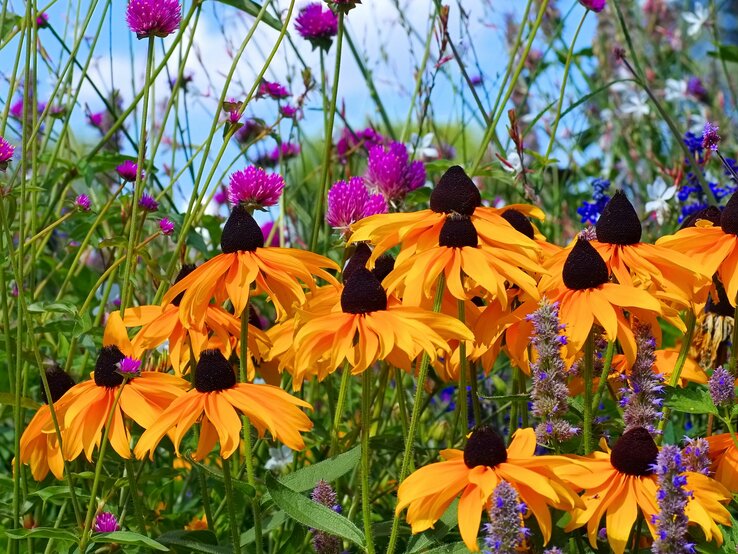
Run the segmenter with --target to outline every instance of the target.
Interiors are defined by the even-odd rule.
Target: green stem
[[[597,412],[603,394],[608,382],[608,377],[611,369],[612,361],[614,355],[615,341],[609,341],[607,347],[603,364],[603,368],[600,376],[600,380],[598,384],[598,388],[595,394],[592,404],[592,409]]]
[[[227,502],[229,517],[229,525],[233,547],[234,554],[240,554],[240,538],[238,520],[236,513],[236,508],[233,490],[232,481],[230,459],[223,457],[222,461],[225,493]]]
[[[143,535],[147,534],[145,519],[143,512],[143,508],[137,485],[137,481],[133,461],[129,459],[125,460],[126,471],[129,482],[130,495],[132,497],[135,515],[138,521],[139,530]]]
[[[588,454],[593,450],[593,434],[592,430],[593,422],[593,417],[592,402],[593,398],[592,391],[594,352],[594,337],[591,330],[584,345],[583,372],[584,389],[583,426],[583,439],[582,444],[584,456]]]
[[[340,386],[336,405],[333,420],[333,424],[331,436],[331,445],[329,455],[333,456],[338,453],[339,441],[339,430],[343,416],[344,407],[352,374],[348,361],[343,366]]]
[[[336,39],[336,50],[334,71],[331,95],[331,99],[328,109],[325,132],[323,165],[321,175],[321,183],[320,194],[317,201],[315,209],[310,245],[310,251],[316,252],[316,250],[320,229],[324,224],[323,212],[327,194],[332,150],[332,138],[335,115],[339,81],[341,62],[341,57],[344,29],[344,14],[340,11],[338,19],[338,33]]]
[[[579,23],[568,51],[561,84],[556,114],[549,142],[544,159],[544,163],[548,163],[550,155],[552,151],[561,117],[561,112],[565,97],[565,90],[576,43],[584,22],[590,10],[586,9]]]
[[[121,317],[124,317],[126,308],[128,304],[131,291],[130,281],[137,256],[134,250],[135,237],[137,228],[136,224],[138,213],[138,204],[143,192],[142,175],[146,149],[146,133],[150,90],[152,83],[152,70],[154,59],[155,38],[151,36],[148,40],[147,61],[145,76],[144,90],[138,151],[135,185],[132,198],[128,244],[126,252],[126,263],[124,273],[124,280],[121,287],[121,304],[120,309]]]
[[[371,516],[370,479],[370,462],[369,441],[371,429],[371,391],[372,383],[370,370],[366,369],[363,373],[362,378],[362,403],[361,416],[362,420],[361,435],[361,480],[362,502],[362,511],[366,544],[366,552],[369,554],[374,554],[374,549]]]
[[[403,455],[401,469],[398,483],[402,483],[408,474],[414,450],[414,443],[418,425],[420,419],[424,388],[430,360],[428,355],[424,352],[418,372],[416,389],[411,417]],[[392,527],[387,552],[387,554],[392,554],[395,550],[398,537],[399,525],[400,518],[399,513],[396,512],[393,517]],[[445,288],[445,274],[441,273],[438,279],[436,294],[434,299],[433,312],[439,312]]]
[[[201,490],[202,500],[208,529],[211,529],[214,522],[210,502],[210,492],[208,488],[204,472],[201,468],[197,468],[198,479]]]

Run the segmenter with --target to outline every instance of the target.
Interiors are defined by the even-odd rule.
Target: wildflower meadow
[[[0,17],[0,552],[18,553],[176,552],[185,553],[587,554],[592,553],[716,554],[738,552],[738,400],[738,139],[738,0],[3,0]]]

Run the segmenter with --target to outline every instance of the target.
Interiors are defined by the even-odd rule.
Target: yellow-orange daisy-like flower
[[[712,468],[714,472],[714,478],[733,493],[738,492],[738,450],[730,433],[723,434],[706,437],[709,447],[709,455],[713,463]]]
[[[194,375],[194,388],[172,402],[159,416],[156,422],[143,433],[135,447],[135,456],[140,459],[149,453],[153,459],[153,452],[165,434],[169,433],[178,456],[181,441],[186,432],[199,420],[201,425],[198,445],[193,459],[202,459],[214,448],[216,441],[220,440],[220,453],[223,458],[229,458],[240,444],[242,424],[239,414],[244,414],[262,437],[268,428],[273,438],[280,441],[293,450],[304,449],[304,442],[300,433],[312,429],[312,422],[298,407],[311,408],[310,404],[294,397],[275,386],[237,383],[234,369],[219,350],[208,350],[201,353]]]
[[[378,214],[364,218],[352,226],[353,233],[348,242],[361,242],[368,241],[375,245],[372,255],[372,261],[394,246],[402,243],[402,251],[397,261],[399,266],[405,259],[439,244],[441,231],[449,214],[469,217],[476,230],[483,245],[519,251],[520,255],[526,255],[535,259],[539,248],[534,241],[520,233],[501,214],[501,210],[481,206],[481,196],[478,189],[460,166],[452,166],[441,178],[431,194],[430,209],[407,213]],[[511,205],[504,209],[513,209],[521,213],[543,219],[543,212],[536,207],[524,205]]]
[[[184,291],[180,304],[180,317],[189,327],[202,328],[212,297],[219,304],[230,298],[236,314],[241,314],[248,303],[250,295],[262,292],[266,294],[274,304],[278,319],[283,319],[296,303],[300,305],[305,302],[304,286],[315,290],[315,275],[337,286],[337,281],[326,269],[338,269],[337,265],[327,258],[311,252],[290,248],[264,247],[264,239],[261,229],[245,207],[239,203],[233,210],[224,227],[221,242],[222,253],[207,261],[170,288],[163,298],[163,304],[167,304]]]
[[[387,294],[375,276],[364,267],[355,270],[344,287],[339,302],[335,303],[330,312],[316,315],[301,311],[300,317],[304,322],[296,333],[294,340],[295,362],[295,381],[299,382],[314,370],[316,364],[325,363],[328,371],[335,371],[347,361],[353,374],[359,374],[379,360],[385,360],[395,366],[409,370],[414,360],[424,352],[429,356],[431,363],[435,362],[439,352],[450,352],[448,340],[454,339],[473,340],[473,335],[465,325],[452,317],[411,306],[388,304]]]
[[[625,316],[624,309],[644,320],[662,314],[662,308],[659,302],[646,291],[624,285],[609,282],[609,273],[605,262],[589,242],[580,238],[570,252],[562,271],[563,285],[557,289],[545,292],[552,302],[558,302],[560,307],[560,320],[566,327],[568,356],[572,356],[581,350],[595,322],[603,328],[607,340],[612,341],[618,339],[626,357],[631,361],[635,360],[636,350],[635,340],[628,321]]]
[[[140,352],[135,351],[128,337],[119,312],[114,312],[109,316],[103,339],[103,347],[98,356],[91,380],[80,383],[69,389],[55,405],[59,419],[63,422],[64,432],[63,455],[68,460],[74,459],[83,451],[90,462],[95,448],[100,446],[102,431],[113,409],[113,414],[108,435],[111,446],[122,458],[130,458],[130,435],[123,417],[128,416],[145,429],[155,422],[162,411],[177,397],[183,394],[188,382],[173,375],[148,371],[143,371],[127,379],[120,373],[122,361],[138,356]],[[48,426],[44,431],[53,433],[53,427]]]
[[[397,513],[408,507],[406,518],[414,534],[432,527],[458,495],[462,492],[458,507],[458,522],[460,534],[470,551],[478,551],[477,538],[482,512],[488,504],[490,496],[499,482],[504,480],[512,485],[538,522],[545,542],[551,538],[552,522],[549,507],[568,511],[582,504],[575,492],[556,475],[573,461],[563,456],[535,456],[536,441],[534,428],[517,430],[510,445],[506,448],[501,437],[489,427],[481,427],[471,432],[464,450],[448,449],[441,452],[442,461],[420,468],[410,475],[399,487]]]
[[[40,481],[44,479],[50,471],[58,480],[63,478],[64,465],[63,458],[57,435],[53,427],[50,405],[44,403],[37,411],[26,427],[20,439],[20,457],[21,463],[29,465],[34,479]],[[74,380],[62,369],[58,366],[46,371],[46,375],[55,409],[58,401],[67,391],[75,385]],[[43,387],[41,391],[44,402],[46,401],[46,395]],[[43,431],[49,428],[53,429],[50,433]],[[62,430],[62,441],[66,438]],[[57,418],[59,424],[63,423]]]
[[[574,465],[561,468],[558,475],[579,489],[585,489],[582,498],[585,507],[575,509],[565,530],[569,532],[585,525],[592,548],[597,548],[597,538],[602,517],[607,518],[605,527],[610,548],[617,554],[623,554],[630,534],[640,509],[653,537],[656,532],[653,516],[658,515],[659,509],[657,502],[658,481],[653,469],[659,451],[651,436],[645,429],[637,427],[624,434],[610,451],[603,438],[601,445],[604,451],[594,453],[587,457],[571,457],[583,463],[578,466]],[[730,501],[730,494],[720,483],[700,473],[686,472],[687,484],[685,488],[693,493],[685,509],[685,514],[691,523],[696,523],[701,527],[708,541],[715,539],[718,544],[722,544],[723,536],[716,523],[730,525],[730,514],[722,504]]]
[[[673,235],[662,237],[655,243],[683,254],[700,266],[703,273],[710,276],[716,273],[724,286],[729,303],[735,307],[738,294],[738,195],[733,194],[722,212],[719,225],[713,225],[706,220],[693,227],[683,228]]]

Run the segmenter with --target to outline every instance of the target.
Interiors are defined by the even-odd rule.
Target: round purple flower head
[[[402,200],[407,193],[420,187],[425,183],[426,173],[422,162],[418,161],[409,162],[407,149],[403,143],[393,142],[388,147],[376,146],[370,149],[369,154],[367,171],[365,178],[370,190],[381,193],[388,202]]]
[[[280,159],[285,160],[291,159],[299,156],[301,150],[299,145],[291,142],[283,142],[275,147],[268,155],[271,162],[274,164],[278,163]]]
[[[257,93],[257,96],[262,97],[268,96],[274,99],[283,99],[289,97],[290,94],[286,87],[277,82],[272,82],[264,80],[260,83]]]
[[[321,48],[325,50],[329,49],[332,43],[332,39],[337,33],[338,21],[335,13],[321,3],[316,3],[309,4],[301,9],[295,21],[295,27],[299,34],[305,39],[309,40],[314,48]]]
[[[268,174],[262,167],[248,166],[245,170],[238,171],[231,175],[228,191],[228,198],[233,205],[243,204],[259,208],[275,205],[279,200],[285,185],[283,177],[277,173]]]
[[[49,17],[47,13],[43,12],[36,18],[37,26],[39,28],[47,28],[49,25]]]
[[[4,172],[7,168],[9,163],[13,156],[15,147],[2,137],[0,137],[0,171]]]
[[[120,529],[116,516],[109,512],[101,512],[96,517],[93,529],[95,532],[104,533],[119,531]]]
[[[91,205],[90,198],[85,194],[79,194],[76,198],[74,203],[75,207],[81,211],[86,212],[90,210]]]
[[[116,167],[116,171],[122,180],[128,182],[135,182],[136,178],[137,168],[137,164],[131,160],[127,160]],[[142,173],[142,179],[143,177],[143,171]]]
[[[174,223],[170,220],[165,217],[160,220],[159,225],[161,233],[167,236],[171,235],[173,232],[175,227]]]
[[[150,37],[165,37],[175,32],[179,27],[181,20],[181,8],[179,0],[130,0],[126,12],[126,20],[130,29],[136,34],[138,39]]]
[[[387,212],[387,204],[382,194],[370,194],[361,177],[354,177],[347,181],[337,181],[328,192],[326,220],[332,227],[339,230],[344,234],[348,231],[350,225],[368,216]]]
[[[602,12],[606,5],[606,0],[579,0],[580,4],[589,9],[597,13]]]
[[[136,359],[131,357],[126,357],[117,364],[118,368],[118,373],[126,377],[132,378],[140,375],[141,360]]]
[[[287,118],[294,118],[298,113],[298,108],[289,104],[284,104],[286,105],[280,106],[279,110],[282,115]]]
[[[144,193],[139,200],[139,207],[148,212],[154,212],[158,210],[158,203],[154,197],[150,195]]]

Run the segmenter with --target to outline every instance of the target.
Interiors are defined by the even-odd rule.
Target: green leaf
[[[67,499],[71,497],[69,485],[51,485],[38,490],[28,495],[30,497],[39,497],[42,501],[44,503],[51,501]],[[90,497],[88,493],[78,488],[75,488],[75,493],[78,498],[85,498]]]
[[[455,543],[443,545],[426,551],[425,550],[424,554],[447,554],[466,553],[470,551],[463,542],[457,542]]]
[[[17,540],[29,538],[49,539],[78,542],[79,536],[71,530],[46,527],[37,527],[32,529],[15,529],[5,531],[6,535],[12,539]]]
[[[350,541],[364,549],[365,539],[363,533],[347,518],[289,488],[278,481],[269,473],[266,478],[266,485],[274,502],[292,518],[305,526],[323,531]]]
[[[285,512],[281,511],[277,512],[262,518],[262,533],[266,534],[272,530],[282,526],[287,519]],[[242,547],[247,546],[255,541],[255,532],[254,528],[252,528],[241,534],[240,542]]]
[[[6,13],[3,23],[2,27],[0,27],[0,41],[5,43],[14,31],[17,25],[19,27],[21,23],[23,18],[18,15],[10,13]]]
[[[709,56],[719,58],[725,61],[736,63],[738,63],[738,46],[732,45],[725,45],[723,44],[718,46],[718,51],[711,51],[706,54]]]
[[[158,537],[157,541],[172,548],[174,552],[201,552],[215,554],[227,554],[233,550],[230,547],[218,546],[217,538],[213,532],[208,530],[184,531],[186,530],[174,530],[166,533]]]
[[[169,548],[158,542],[146,536],[129,531],[114,531],[116,532],[94,534],[91,538],[92,542],[97,543],[112,544],[110,543],[122,544],[146,547],[159,551],[169,551]]]
[[[303,468],[281,478],[280,483],[297,492],[304,492],[313,489],[319,480],[323,480],[327,482],[331,482],[349,472],[359,463],[360,457],[360,446],[357,446],[352,449],[335,457]]]
[[[708,414],[719,415],[717,409],[714,405],[707,390],[694,388],[685,389],[677,388],[667,388],[667,396],[665,405],[675,411],[693,414]]]
[[[40,403],[26,397],[21,397],[20,401],[21,407],[31,410],[37,410],[41,405]],[[15,405],[15,395],[11,393],[0,392],[0,405],[4,405],[11,406]]]
[[[253,17],[257,17],[263,6],[252,0],[216,0],[222,3],[226,4],[245,12]],[[262,17],[262,21],[277,31],[281,31],[282,27],[281,22],[271,15],[265,12]]]

